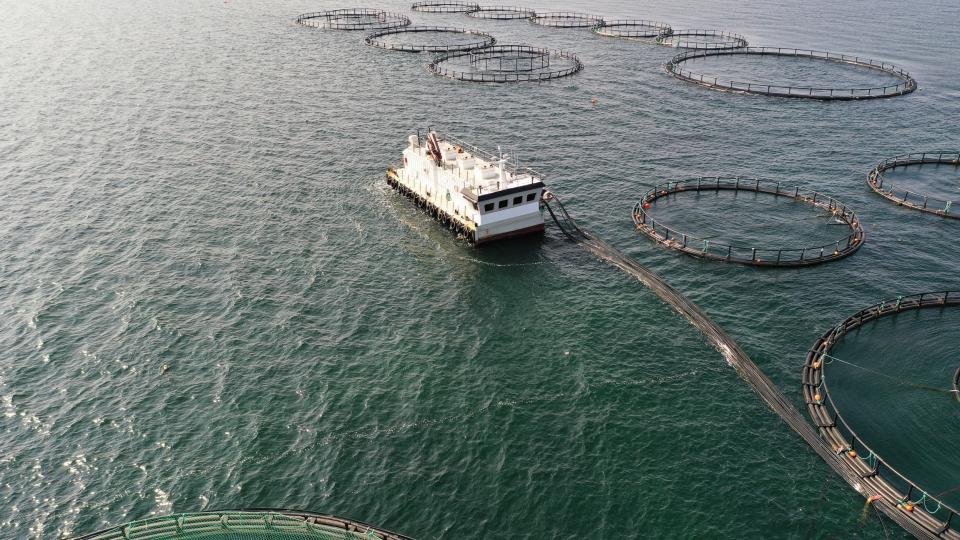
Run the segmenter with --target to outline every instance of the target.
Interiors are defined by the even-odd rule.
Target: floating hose
[[[866,481],[852,465],[849,460],[842,459],[806,420],[793,404],[750,358],[729,335],[698,306],[656,274],[625,254],[580,227],[569,214],[556,194],[547,191],[543,200],[550,215],[563,234],[590,253],[620,269],[639,281],[684,317],[707,338],[737,372],[784,422],[807,442],[810,446],[832,469],[860,493],[876,488],[871,484],[864,486]],[[889,504],[879,501],[882,510],[895,522],[908,532],[919,538],[938,539],[936,533]]]

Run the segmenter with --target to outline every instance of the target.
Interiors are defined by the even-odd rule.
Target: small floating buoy
[[[591,103],[594,107],[595,106],[598,104],[598,100],[596,98],[592,98],[594,99],[591,99]]]
[[[819,403],[822,399],[822,397],[820,393],[818,392],[814,394],[814,400]]]
[[[901,508],[907,512],[912,512],[914,508],[913,504],[909,502],[906,502],[901,505],[897,506]]]
[[[651,206],[649,202],[645,203],[644,202],[643,208],[645,209],[649,209]]]
[[[857,453],[856,451],[851,449],[848,453],[849,457],[852,458],[856,458],[858,454]]]
[[[819,360],[817,360],[812,364],[812,368],[815,370],[820,368],[822,364],[823,363]]]

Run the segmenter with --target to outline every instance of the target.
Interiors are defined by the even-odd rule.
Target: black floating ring
[[[296,18],[295,22],[304,26],[319,28],[343,30],[376,30],[405,27],[411,24],[410,18],[398,13],[392,13],[377,9],[361,8],[347,8],[321,11],[301,14]]]
[[[917,87],[917,83],[910,74],[900,68],[888,63],[865,58],[821,51],[767,47],[749,47],[721,50],[698,50],[682,53],[676,56],[665,65],[666,70],[676,78],[702,86],[719,90],[768,96],[812,99],[819,100],[856,100],[885,98],[903,95],[914,91]],[[846,88],[820,88],[740,82],[683,70],[682,63],[697,59],[725,55],[779,56],[794,58],[804,58],[853,65],[882,72],[900,79],[900,83],[880,87]]]
[[[953,209],[953,202],[926,194],[897,188],[892,182],[886,182],[883,176],[885,171],[899,167],[921,164],[942,164],[960,166],[960,151],[933,151],[929,152],[907,154],[887,159],[879,163],[868,175],[867,183],[874,192],[899,205],[948,218],[960,219],[960,209]]]
[[[656,21],[640,20],[614,20],[610,21],[606,21],[600,26],[593,28],[593,32],[601,36],[628,39],[649,39],[671,35],[673,31],[670,25],[666,23]]]
[[[514,6],[491,5],[481,6],[473,10],[465,12],[466,15],[474,18],[496,20],[506,20],[529,19],[536,16],[536,12],[531,9]]]
[[[471,2],[447,1],[423,1],[413,3],[411,7],[413,11],[428,13],[464,13],[475,10],[479,8],[479,4]]]
[[[583,64],[575,54],[568,51],[554,50],[526,45],[496,45],[486,48],[446,54],[435,58],[427,67],[435,75],[467,82],[504,83],[525,82],[542,82],[575,74],[583,69]],[[471,72],[445,68],[443,64],[448,61],[468,58],[473,63],[475,59],[487,62],[499,58],[514,62],[514,69],[510,70],[500,69],[492,71]],[[550,65],[550,59],[564,59],[568,64],[565,68],[549,71],[538,71],[536,70]]]
[[[587,28],[594,29],[603,25],[604,21],[602,17],[589,14],[573,12],[547,12],[545,13],[538,13],[530,18],[529,21],[535,24],[557,28]]]
[[[492,35],[479,31],[460,28],[428,26],[411,26],[395,29],[381,30],[367,36],[364,41],[369,45],[385,49],[406,52],[432,52],[437,53],[474,50],[494,45],[496,41]],[[446,33],[473,36],[477,36],[477,40],[471,43],[444,45],[410,44],[390,44],[381,39],[385,36],[407,33],[426,33],[424,32]]]
[[[826,382],[825,368],[832,360],[830,354],[834,345],[848,333],[859,328],[865,323],[906,311],[929,308],[940,309],[950,306],[960,306],[960,293],[953,291],[939,291],[898,297],[861,310],[825,332],[808,352],[802,370],[802,393],[809,414],[815,425],[837,454],[843,456],[863,479],[872,478],[879,484],[871,493],[886,492],[890,494],[888,500],[909,503],[909,509],[896,505],[922,531],[930,531],[929,537],[938,538],[945,532],[959,530],[951,522],[960,512],[912,481],[875,453],[853,429],[836,407]],[[928,500],[931,507],[936,502],[936,511],[928,510]],[[914,504],[918,510],[912,513]]]
[[[705,50],[723,50],[747,47],[748,43],[742,35],[726,31],[712,30],[673,30],[668,34],[664,34],[656,37],[656,43],[677,48]],[[696,41],[689,38],[711,38],[713,41]]]
[[[858,217],[852,209],[831,197],[795,186],[787,186],[775,181],[752,178],[732,177],[700,177],[690,179],[666,182],[658,185],[646,192],[634,208],[633,219],[638,230],[658,243],[691,256],[709,260],[767,267],[795,267],[810,266],[840,259],[850,255],[858,250],[865,240],[865,232]],[[851,233],[845,237],[824,245],[800,247],[768,247],[738,246],[716,242],[678,231],[657,221],[646,211],[656,199],[683,192],[707,192],[720,190],[745,191],[787,197],[829,211],[850,228]]]

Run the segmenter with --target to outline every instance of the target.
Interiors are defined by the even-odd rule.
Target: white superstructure
[[[388,183],[416,200],[430,211],[478,244],[508,237],[544,231],[544,218],[539,204],[544,188],[541,176],[531,169],[518,167],[503,156],[494,156],[449,137],[442,137],[432,130],[423,140],[419,135],[411,135],[403,152],[403,166],[389,169],[387,173]]]

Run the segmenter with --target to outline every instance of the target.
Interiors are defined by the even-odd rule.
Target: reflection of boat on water
[[[388,183],[423,206],[432,214],[477,244],[506,238],[544,231],[544,220],[540,203],[544,188],[541,175],[528,168],[522,168],[503,155],[495,156],[450,137],[442,137],[432,130],[424,139],[419,134],[408,137],[408,146],[403,152],[403,166],[387,170]]]

